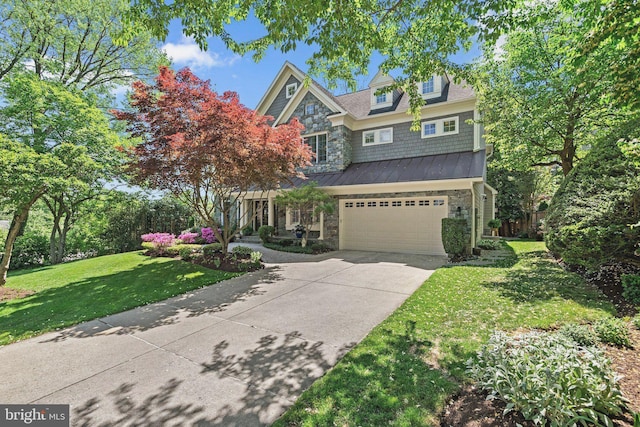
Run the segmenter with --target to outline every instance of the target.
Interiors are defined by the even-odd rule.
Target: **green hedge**
[[[469,237],[467,233],[467,222],[465,219],[451,218],[442,218],[442,240],[445,252],[452,257],[459,257],[465,254],[469,245]]]
[[[617,144],[617,137],[611,136],[595,145],[585,157],[568,175],[554,196],[547,212],[545,223],[547,230],[545,240],[548,248],[556,255],[569,264],[578,265],[593,269],[605,263],[633,258],[636,243],[640,242],[640,227],[629,227],[638,222],[637,198],[640,193],[639,169],[622,152]]]

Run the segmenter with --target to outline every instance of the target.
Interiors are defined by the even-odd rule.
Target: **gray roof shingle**
[[[306,181],[296,177],[291,182],[296,187],[310,181],[315,181],[322,187],[405,182],[413,182],[439,180],[473,178],[483,178],[485,167],[485,150],[479,150],[418,157],[350,164],[343,172],[333,172],[308,174]],[[282,184],[282,188],[290,188],[291,184]]]

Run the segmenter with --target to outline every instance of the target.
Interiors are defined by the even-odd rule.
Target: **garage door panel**
[[[341,201],[340,209],[341,213],[340,238],[342,249],[397,252],[445,255],[441,240],[441,218],[447,217],[447,198],[423,198],[358,199],[346,200]]]

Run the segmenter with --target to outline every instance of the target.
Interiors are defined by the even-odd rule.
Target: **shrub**
[[[248,225],[243,228],[242,229],[242,233],[244,236],[248,236],[252,235],[254,231],[252,227]]]
[[[222,251],[222,244],[220,243],[209,243],[211,244],[204,245],[202,248],[203,253],[205,257],[210,257],[217,253],[221,253]]]
[[[487,226],[492,229],[499,228],[502,226],[502,221],[499,219],[493,219],[488,221]]]
[[[501,248],[501,244],[499,241],[487,239],[479,239],[476,244],[479,248],[487,250],[496,250]]]
[[[464,255],[469,241],[466,231],[467,226],[467,222],[465,219],[443,218],[442,221],[442,240],[445,252],[451,257],[460,257]]]
[[[16,269],[34,266],[44,265],[49,255],[49,241],[46,236],[32,231],[28,231],[16,239],[13,250],[10,262],[10,269]]]
[[[624,321],[618,318],[608,317],[596,321],[593,326],[595,332],[602,343],[608,343],[616,346],[632,348],[632,344],[629,331]]]
[[[290,246],[282,246],[276,243],[266,243],[262,245],[267,248],[279,251],[294,253],[313,254],[313,250],[310,246],[304,247],[298,245]]]
[[[640,305],[640,275],[622,275],[621,277],[623,289],[623,295],[626,300],[633,304]]]
[[[626,402],[619,389],[616,376],[603,352],[596,347],[579,347],[570,339],[560,334],[539,333],[534,332],[511,337],[501,332],[495,332],[488,343],[477,352],[478,361],[472,359],[467,362],[469,374],[485,389],[489,391],[492,397],[497,397],[507,402],[506,412],[514,410],[520,411],[526,419],[533,420],[536,424],[543,425],[548,421],[553,425],[571,425],[579,420],[599,424],[612,425],[610,417],[621,414]]]
[[[206,244],[210,244],[216,242],[217,240],[214,233],[212,229],[207,227],[205,227],[201,229],[200,233],[202,241]]]
[[[318,242],[311,245],[311,250],[312,248],[313,253],[321,253],[328,252],[333,250],[332,247],[322,242]]]
[[[276,229],[272,226],[267,225],[263,225],[259,227],[258,232],[259,236],[263,243],[271,242],[270,241],[270,237],[274,234],[275,230]]]
[[[574,323],[564,324],[559,330],[558,333],[569,338],[579,345],[584,346],[595,346],[598,342],[598,337],[594,331],[587,325],[576,324]]]
[[[196,243],[196,238],[200,237],[199,236],[199,233],[193,232],[184,232],[178,236],[178,239],[182,241],[182,243],[187,244],[192,244]]]
[[[278,242],[280,246],[286,247],[289,246],[293,245],[294,241],[291,239],[283,239]]]
[[[142,248],[148,250],[154,250],[156,247],[154,243],[150,242],[144,242],[144,240],[141,244]]]
[[[640,330],[640,314],[637,314],[632,320],[632,322],[636,329]]]
[[[175,235],[168,233],[150,233],[146,234],[142,234],[141,238],[143,242],[148,242],[153,244],[155,249],[167,248],[173,245],[175,240]]]
[[[253,249],[245,246],[237,246],[232,249],[232,253],[236,255],[239,255],[249,257],[254,251]]]
[[[548,249],[567,263],[594,269],[608,262],[625,259],[633,256],[635,245],[640,239],[640,227],[629,228],[628,224],[635,224],[638,220],[634,205],[634,197],[640,190],[639,169],[623,155],[617,143],[618,136],[612,135],[596,143],[585,157],[567,176],[554,196],[545,218],[546,233],[545,238]]]

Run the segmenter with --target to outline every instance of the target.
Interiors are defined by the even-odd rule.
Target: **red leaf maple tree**
[[[127,168],[135,183],[170,192],[189,205],[214,232],[225,252],[236,229],[242,228],[244,224],[238,224],[233,215],[238,202],[242,200],[247,191],[266,191],[277,189],[278,183],[300,174],[299,168],[309,165],[312,154],[301,138],[302,125],[296,119],[273,128],[269,123],[274,118],[261,115],[241,104],[235,91],[219,95],[211,89],[209,81],[203,81],[186,68],[177,72],[163,66],[153,85],[138,81],[133,84],[129,111],[112,110],[114,117],[127,123],[127,130],[138,143],[129,150],[130,160]],[[240,220],[248,224],[249,217]]]

